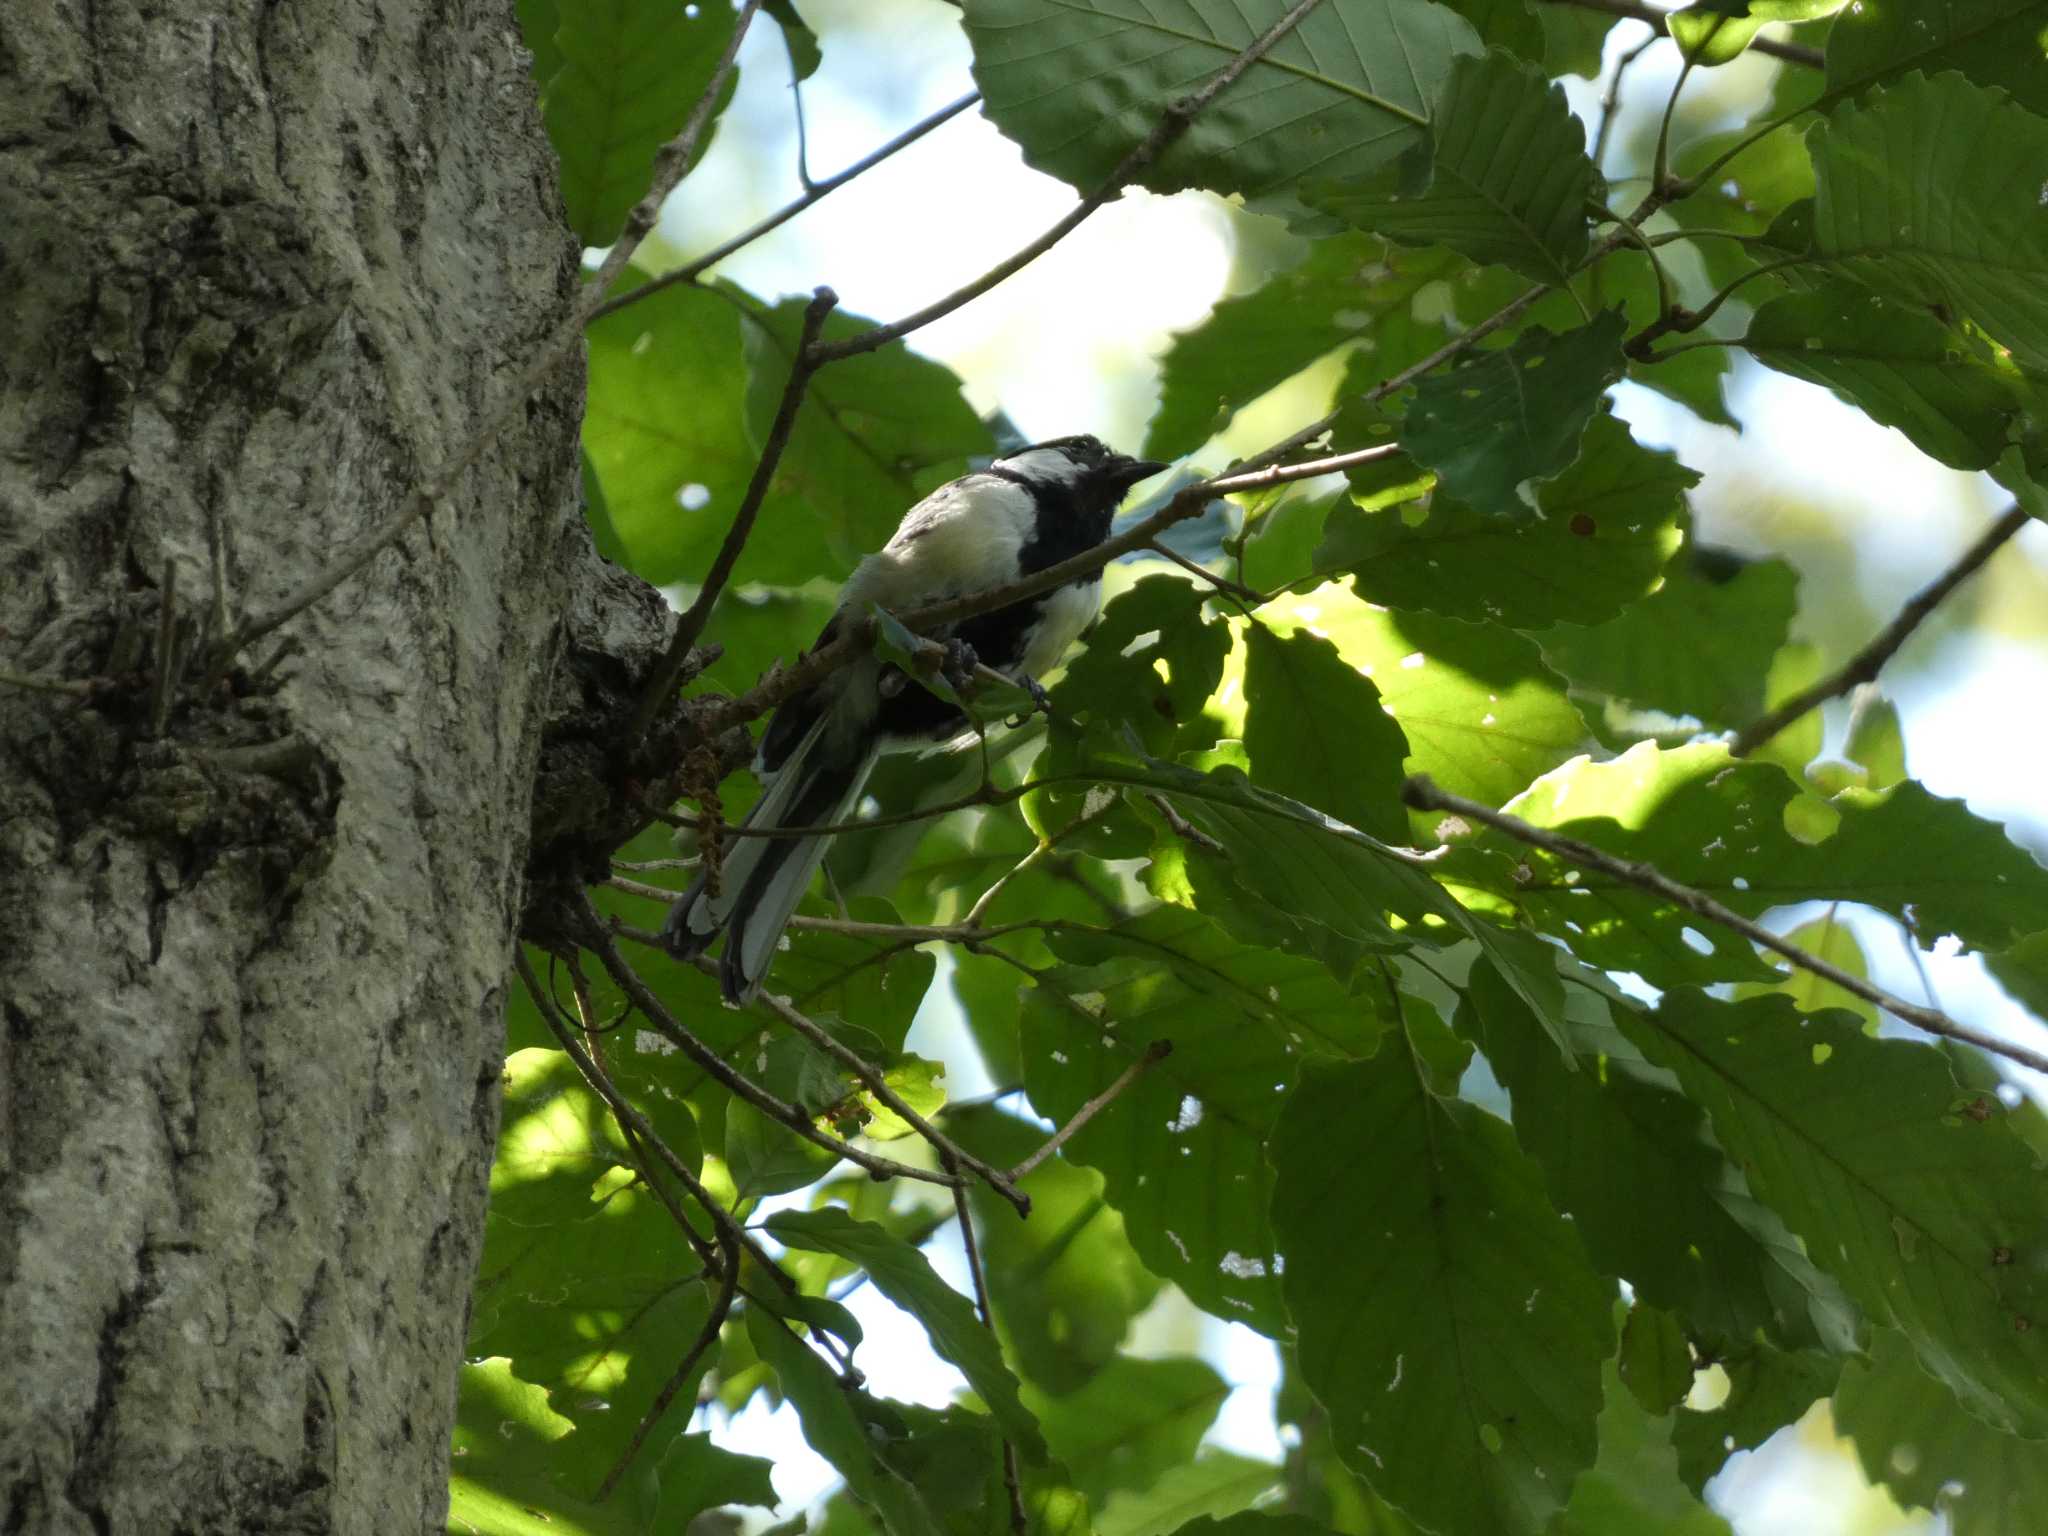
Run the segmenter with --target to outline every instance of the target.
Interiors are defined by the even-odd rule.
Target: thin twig
[[[953,1193],[955,1209],[980,1321],[992,1334],[995,1330],[986,1274],[972,1220],[965,1183],[955,1186]],[[1005,1434],[1002,1443],[1005,1486],[1009,1504],[1011,1529],[1018,1536],[1025,1536],[1030,1524],[1024,1503],[1015,1445]]]
[[[1548,3],[1567,5],[1646,22],[1657,29],[1657,38],[1667,36],[1666,28],[1669,11],[1635,0],[1548,0]],[[1752,51],[1810,68],[1824,68],[1824,56],[1821,50],[1806,45],[1758,37],[1748,45]]]
[[[641,737],[677,685],[692,647],[702,633],[753,530],[756,518],[789,440],[810,381],[818,366],[812,359],[814,343],[838,299],[830,287],[819,286],[805,310],[799,338],[778,408],[743,498],[694,602],[682,615],[660,664],[654,669],[640,701],[629,739]]]
[[[1095,211],[1116,197],[1184,134],[1203,110],[1285,37],[1321,0],[1298,0],[1277,23],[1236,55],[1225,67],[1195,91],[1171,103],[1149,133],[1121,159],[1104,181],[1044,234],[972,282],[910,316],[816,349],[820,364],[875,350],[948,314],[994,288],[1052,248]],[[1427,126],[1419,117],[1416,126]]]
[[[632,1436],[605,1475],[594,1495],[594,1502],[603,1503],[616,1488],[659,1420],[664,1416],[681,1388],[689,1381],[703,1355],[715,1344],[734,1303],[739,1287],[740,1263],[737,1251],[731,1251],[722,1277],[719,1293],[701,1330],[638,1424]]]
[[[712,112],[735,65],[740,45],[763,0],[743,0],[725,49],[683,130],[657,153],[649,189],[629,213],[623,229],[593,279],[584,285],[570,313],[559,322],[505,388],[483,408],[467,442],[437,468],[423,476],[417,489],[392,516],[363,535],[266,614],[250,617],[216,642],[214,664],[220,665],[332,592],[368,565],[372,558],[453,491],[519,413],[526,400],[581,341],[585,327],[653,227],[663,202],[689,169]]]
[[[642,301],[670,287],[695,283],[702,274],[739,250],[776,229],[841,186],[914,143],[979,102],[979,91],[966,95],[923,120],[845,170],[811,184],[803,195],[700,257],[648,281],[629,292],[606,300],[591,312],[591,323]]]
[[[608,921],[584,898],[581,904],[584,931],[577,937],[596,954],[610,975],[653,1026],[729,1092],[834,1156],[850,1161],[878,1180],[899,1177],[950,1187],[960,1176],[922,1168],[868,1152],[820,1130],[801,1108],[777,1098],[732,1067],[725,1059],[686,1027],[667,1009],[619,952]]]
[[[1797,694],[1741,730],[1730,745],[1731,755],[1739,757],[1752,753],[1811,710],[1857,686],[1874,681],[1883,667],[1949,594],[1980,569],[2007,542],[2033,519],[2016,502],[1936,580],[1917,593],[1898,614],[1839,670]]]
[[[948,1170],[963,1168],[974,1174],[1025,1217],[1029,1215],[1031,1202],[1005,1174],[967,1151],[931,1124],[890,1086],[882,1072],[783,999],[763,991],[755,1001],[768,1007],[780,1020],[853,1073],[871,1093],[928,1143]],[[700,962],[708,969],[711,963],[700,958]]]
[[[1695,889],[1671,879],[1646,862],[1618,858],[1591,845],[1530,824],[1477,801],[1442,791],[1425,775],[1406,779],[1402,798],[1409,807],[1425,810],[1442,810],[1490,827],[1530,846],[1540,848],[1584,869],[1596,870],[1712,921],[1930,1034],[1963,1042],[2039,1071],[2048,1072],[2048,1056],[1962,1024],[1936,1009],[1914,1005],[1812,954]]]
[[[1143,1056],[1129,1066],[1103,1091],[1088,1101],[1042,1145],[1010,1171],[1010,1178],[1021,1181],[1057,1151],[1093,1118],[1110,1104],[1148,1069],[1171,1054],[1173,1048],[1170,1040],[1160,1039],[1152,1042]]]

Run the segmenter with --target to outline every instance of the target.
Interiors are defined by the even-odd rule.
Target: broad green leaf
[[[1908,1335],[1919,1361],[1986,1422],[2036,1437],[2048,1429],[2048,1334],[2035,1320],[2048,1316],[2048,1199],[2029,1151],[2004,1123],[2005,1112],[1988,1098],[1961,1090],[1939,1050],[1913,1041],[1869,1039],[1847,1015],[1801,1015],[1783,998],[1723,1004],[1692,990],[1673,990],[1648,1017],[1643,1035],[1712,1116],[1716,1137],[1747,1167],[1755,1190],[1779,1211],[1813,1256],[1871,1315]]]
[[[726,1107],[724,1155],[738,1201],[752,1201],[802,1188],[822,1178],[837,1160],[833,1154],[747,1103],[734,1101]]]
[[[1308,179],[1303,194],[1308,204],[1358,227],[1417,246],[1443,245],[1483,264],[1504,265],[1539,282],[1561,283],[1588,250],[1586,207],[1596,176],[1585,154],[1585,131],[1566,103],[1563,92],[1532,67],[1497,51],[1455,59],[1433,105],[1431,134],[1375,179]]]
[[[548,83],[560,67],[562,58],[555,36],[559,23],[558,0],[515,0],[520,29],[520,41],[532,56],[531,73],[537,87],[544,93]]]
[[[1083,651],[1075,656],[1051,694],[1057,712],[1129,722],[1142,741],[1162,754],[1171,751],[1185,729],[1199,723],[1205,705],[1222,678],[1232,639],[1229,627],[1206,613],[1206,590],[1176,574],[1146,575],[1107,604]]]
[[[1153,1303],[1161,1284],[1143,1265],[1127,1239],[1122,1218],[1103,1197],[1104,1180],[1095,1171],[1055,1156],[1044,1161],[1020,1185],[1032,1201],[1032,1217],[1019,1221],[1013,1208],[978,1183],[970,1192],[996,1319],[1021,1374],[1033,1386],[1049,1393],[1073,1393],[1114,1360],[1132,1320]],[[949,1112],[945,1127],[963,1146],[997,1166],[1012,1167],[1043,1145],[1045,1131],[987,1106]]]
[[[785,1398],[795,1407],[807,1442],[840,1473],[853,1497],[882,1520],[891,1536],[941,1536],[942,1529],[915,1485],[887,1465],[877,1454],[877,1445],[887,1438],[891,1407],[842,1382],[819,1355],[771,1315],[751,1306],[746,1313],[746,1328],[762,1360],[774,1370]]]
[[[1695,720],[1708,729],[1738,729],[1762,712],[1770,661],[1787,637],[1797,606],[1797,574],[1789,564],[1774,560],[1740,566],[1733,575],[1712,579],[1683,566],[1669,570],[1661,587],[1614,619],[1594,627],[1562,626],[1544,632],[1538,641],[1549,664],[1568,679],[1575,694],[1603,696],[1617,705]],[[1594,715],[1605,736],[1644,734],[1606,719]]]
[[[643,1519],[624,1500],[598,1504],[584,1497],[595,1489],[567,1491],[550,1475],[554,1447],[572,1430],[570,1421],[550,1411],[545,1390],[515,1378],[506,1359],[492,1357],[462,1366],[453,1441],[448,1530],[452,1536],[637,1536]]]
[[[1507,1125],[1468,1104],[1436,1097],[1425,1086],[1407,1039],[1392,1033],[1376,1059],[1306,1067],[1282,1114],[1271,1151],[1276,1173],[1273,1220],[1289,1262],[1281,1283],[1299,1335],[1303,1375],[1330,1415],[1333,1440],[1346,1464],[1390,1502],[1432,1530],[1540,1532],[1594,1457],[1601,1365],[1615,1342],[1610,1293],[1587,1263],[1575,1232],[1546,1203],[1537,1169],[1516,1148]]]
[[[1263,1154],[1271,1123],[1302,1052],[1358,1055],[1370,1051],[1382,1025],[1370,1001],[1354,997],[1322,967],[1287,955],[1234,943],[1209,919],[1185,908],[1162,907],[1107,932],[1062,931],[1051,937],[1052,948],[1074,969],[1050,973],[1027,998],[1026,1029],[1036,1046],[1026,1059],[1026,1086],[1040,1111],[1064,1122],[1160,1041],[1171,1041],[1172,1054],[1152,1065],[1067,1144],[1062,1155],[1100,1170],[1133,1246],[1155,1273],[1175,1281],[1198,1306],[1273,1335],[1281,1326],[1274,1245],[1267,1212],[1271,1174]]]
[[[1483,353],[1461,366],[1425,377],[1416,387],[1400,440],[1411,455],[1438,472],[1442,487],[1483,514],[1523,521],[1539,508],[1533,484],[1560,476],[1578,456],[1580,437],[1607,387],[1621,376],[1625,322],[1619,311],[1606,311],[1587,326],[1557,336],[1533,326],[1507,347]]]
[[[1682,1401],[1693,1388],[1695,1371],[1692,1353],[1682,1326],[1671,1314],[1637,1299],[1630,1305],[1622,1330],[1618,1360],[1619,1382],[1647,1415],[1662,1416]]]
[[[1418,324],[1411,314],[1415,293],[1453,268],[1444,253],[1389,249],[1376,239],[1353,234],[1312,241],[1299,265],[1270,277],[1250,293],[1220,301],[1203,325],[1176,335],[1161,364],[1161,398],[1145,439],[1144,455],[1158,460],[1193,451],[1228,425],[1237,410],[1336,349],[1355,344],[1393,357],[1385,372],[1392,373],[1442,341],[1442,326]]]
[[[1249,526],[1244,536],[1240,578],[1256,591],[1271,592],[1320,577],[1316,556],[1325,533],[1326,521],[1332,510],[1356,506],[1342,494],[1327,496],[1296,490],[1295,494],[1282,496]]]
[[[1548,8],[1540,3],[1532,6],[1525,0],[1439,0],[1472,24],[1482,42],[1490,48],[1499,48],[1531,62],[1542,63],[1546,52],[1546,30],[1536,12]]]
[[[1803,968],[1789,967],[1781,980],[1774,984],[1747,982],[1737,985],[1732,995],[1739,1000],[1772,992],[1782,993],[1805,1013],[1837,1008],[1862,1018],[1866,1031],[1875,1034],[1880,1020],[1875,1006],[1831,981]],[[1783,934],[1784,938],[1815,957],[1867,982],[1870,973],[1859,941],[1836,907],[1831,907],[1825,915]],[[1765,963],[1785,964],[1771,954]]]
[[[1911,780],[1888,792],[1849,790],[1826,803],[1840,814],[1837,831],[1820,843],[1801,842],[1786,829],[1786,811],[1800,791],[1775,765],[1732,761],[1719,743],[1662,751],[1646,742],[1607,764],[1579,760],[1543,779],[1509,811],[1626,859],[1640,860],[1748,917],[1801,900],[1855,900],[1913,921],[1922,944],[1952,932],[1969,948],[1998,949],[2048,921],[2048,872],[2009,840],[1998,824],[1976,817],[1959,801],[1938,799]],[[1776,981],[1778,973],[1758,961],[1748,942],[1607,873],[1577,868],[1490,830],[1462,845],[1510,854],[1521,861],[1511,888],[1503,888],[1538,928],[1563,939],[1581,959],[1604,969],[1635,971],[1656,986],[1726,980]]]
[[[1256,621],[1245,628],[1243,737],[1255,783],[1305,802],[1356,828],[1391,841],[1404,841],[1406,827],[1398,796],[1408,744],[1402,730],[1383,707],[1380,691],[1373,681],[1345,659],[1330,642],[1304,629],[1284,636]]]
[[[1974,320],[2027,366],[2048,369],[2048,211],[2041,206],[2039,168],[2048,161],[2048,122],[2017,106],[2003,93],[1948,74],[1930,79],[1914,76],[1840,109],[1808,134],[1817,180],[1812,243],[1817,258],[1901,304],[1944,307]]]
[[[1737,1348],[1717,1362],[1726,1378],[1726,1395],[1708,1408],[1683,1407],[1673,1416],[1672,1439],[1677,1450],[1680,1475],[1690,1489],[1699,1492],[1734,1452],[1756,1448],[1779,1429],[1797,1422],[1816,1401],[1831,1394],[1842,1369],[1842,1356],[1817,1349],[1783,1350],[1767,1343],[1753,1342]]]
[[[1479,1043],[1514,1105],[1514,1136],[1540,1167],[1554,1207],[1571,1215],[1594,1264],[1604,1273],[1627,1279],[1639,1297],[1684,1314],[1700,1337],[1717,1341],[1745,1340],[1763,1326],[1781,1335],[1804,1321],[1781,1314],[1765,1283],[1769,1254],[1723,1204],[1722,1191],[1740,1179],[1705,1133],[1704,1115],[1612,1028],[1605,1000],[1576,985],[1567,989],[1573,1060],[1568,1064],[1489,963],[1474,965],[1458,1024]]]
[[[1026,1386],[1025,1402],[1038,1419],[1053,1456],[1068,1469],[1078,1486],[1096,1506],[1117,1489],[1147,1489],[1165,1472],[1194,1460],[1198,1446],[1232,1387],[1207,1362],[1190,1356],[1148,1360],[1120,1354],[1077,1391],[1056,1397]]]
[[[1710,67],[1731,62],[1745,51],[1763,24],[1763,18],[1750,14],[1752,8],[1743,0],[1703,0],[1668,14],[1665,26],[1689,64]]]
[[[1146,1489],[1121,1491],[1111,1497],[1094,1520],[1093,1536],[1170,1536],[1191,1522],[1207,1517],[1228,1521],[1278,1485],[1281,1469],[1277,1466],[1213,1448],[1186,1464],[1169,1470]],[[1243,1536],[1233,1521],[1226,1526],[1233,1536]],[[1295,1536],[1284,1530],[1276,1536]]]
[[[1204,112],[1181,139],[1142,174],[1143,185],[1162,192],[1197,186],[1256,199],[1288,191],[1305,173],[1348,178],[1367,174],[1415,142],[1426,125],[1432,95],[1456,55],[1480,50],[1473,28],[1452,12],[1423,0],[1331,0],[1313,10]],[[1092,192],[1160,120],[1167,106],[1198,89],[1287,13],[1285,0],[1246,0],[1221,9],[1183,0],[972,0],[965,21],[987,116],[1023,147],[1028,164]]]
[[[767,1219],[768,1232],[787,1246],[835,1254],[861,1267],[884,1297],[919,1319],[939,1356],[959,1368],[1014,1446],[1033,1461],[1044,1459],[1045,1446],[1035,1420],[1019,1399],[1017,1381],[1004,1363],[994,1334],[981,1324],[972,1302],[944,1283],[922,1252],[874,1223],[855,1220],[839,1207],[829,1206],[810,1211],[783,1210]]]
[[[715,1444],[710,1433],[696,1433],[679,1437],[661,1461],[662,1493],[657,1519],[662,1525],[683,1528],[700,1513],[733,1505],[773,1508],[779,1501],[770,1479],[773,1463],[763,1458],[735,1453]]]
[[[1924,452],[1956,468],[1987,469],[2004,452],[2030,404],[2016,375],[1998,368],[1981,344],[1944,326],[1925,311],[1890,304],[1859,286],[1838,282],[1773,300],[1754,314],[1744,341],[1748,352],[1773,368],[1828,388],[1882,424],[1896,428]]]
[[[1543,62],[1546,73],[1553,75],[1573,74],[1588,79],[1597,79],[1602,71],[1606,36],[1620,18],[1612,13],[1538,1],[1534,7],[1545,34]]]
[[[1450,791],[1500,804],[1582,748],[1587,738],[1584,723],[1532,643],[1502,627],[1374,608],[1333,585],[1282,597],[1260,609],[1255,618],[1290,644],[1327,642],[1359,687],[1374,690],[1346,711],[1384,710],[1396,735],[1406,735],[1405,771],[1429,774]],[[1281,708],[1331,712],[1348,691],[1334,680],[1314,682],[1283,704],[1280,687],[1249,665],[1244,676],[1244,739],[1252,757],[1254,781],[1266,776],[1269,757],[1305,736],[1335,737],[1340,731],[1326,722],[1273,733],[1263,750],[1253,730],[1256,720]],[[1340,782],[1346,772],[1359,782],[1353,794],[1398,797],[1399,770],[1389,791],[1364,778],[1372,759],[1334,749],[1325,775]],[[1301,766],[1299,746],[1287,763],[1297,783],[1272,785],[1364,827],[1337,806],[1320,802]],[[1377,751],[1401,751],[1390,742]]]
[[[583,443],[603,485],[608,516],[634,573],[655,584],[702,579],[739,503],[757,458],[741,409],[747,382],[738,315],[715,292],[678,285],[597,321],[588,328],[589,369]],[[778,568],[760,547],[777,541],[765,538],[752,541],[735,574],[742,582]],[[617,290],[626,293],[639,285],[630,273]],[[792,653],[807,635],[789,636],[786,649]]]
[[[1955,69],[1980,84],[2003,88],[2031,112],[2048,114],[2048,43],[2048,4],[2041,0],[1894,0],[1886,5],[1865,2],[1838,18],[1828,37],[1825,65],[1829,98],[1848,95],[1915,70],[1931,74]]]
[[[932,953],[900,946],[889,940],[811,929],[791,931],[788,946],[774,961],[774,991],[788,995],[796,1007],[811,1017],[831,1016],[856,1023],[833,1032],[884,1069],[895,1065],[910,1025],[929,988],[937,966]],[[856,921],[895,925],[905,920],[893,905],[869,895],[850,900],[845,914]],[[841,909],[834,905],[814,909],[838,917]],[[846,1075],[846,1090],[855,1088],[854,1079]]]
[[[1987,957],[1987,966],[2006,992],[2044,1022],[2048,1022],[2048,932],[2036,932],[2023,937],[2001,952]]]
[[[1569,1506],[1555,1529],[1555,1536],[1733,1536],[1728,1522],[1708,1509],[1681,1481],[1671,1439],[1673,1422],[1669,1415],[1649,1413],[1623,1386],[1611,1361],[1602,1369],[1606,1401],[1599,1418],[1599,1451],[1597,1463],[1572,1487]]]
[[[776,557],[763,552],[753,574],[762,581],[795,582],[823,573],[841,574],[886,542],[906,510],[929,491],[965,472],[969,456],[993,452],[993,436],[964,398],[959,379],[947,367],[912,352],[900,341],[835,363],[814,375],[776,472],[749,555],[764,543],[782,552]],[[769,312],[749,308],[743,335],[748,366],[747,425],[755,443],[764,443],[782,398],[808,300],[790,298]],[[870,328],[871,321],[836,310],[826,320],[823,339],[840,340]]]
[[[2032,1536],[2048,1503],[2048,1445],[1998,1432],[1959,1408],[1954,1396],[1919,1368],[1908,1341],[1888,1328],[1877,1333],[1868,1363],[1854,1359],[1845,1366],[1833,1405],[1837,1429],[1852,1440],[1867,1478],[1888,1487],[1902,1504],[1942,1511],[1950,1536]]]
[[[1321,570],[1350,570],[1355,591],[1370,602],[1529,629],[1554,623],[1595,624],[1611,618],[1651,588],[1683,538],[1685,492],[1699,477],[1669,454],[1641,448],[1618,419],[1601,413],[1589,422],[1582,457],[1539,491],[1542,519],[1518,524],[1484,516],[1447,495],[1433,496],[1421,521],[1410,521],[1399,508],[1370,514],[1340,500],[1326,524],[1316,563]]]
[[[1891,788],[1908,777],[1906,754],[1897,706],[1889,700],[1872,694],[1858,699],[1852,711],[1849,737],[1844,749],[1846,756],[1865,771],[1869,788],[1881,790]]]
[[[563,7],[555,44],[562,60],[547,84],[543,109],[549,134],[562,163],[561,190],[572,226],[585,247],[610,246],[620,233],[627,213],[649,188],[656,151],[679,132],[706,89],[731,35],[735,17],[722,5],[702,5],[693,10],[670,0],[584,0]],[[737,76],[728,76],[719,106],[729,99]]]

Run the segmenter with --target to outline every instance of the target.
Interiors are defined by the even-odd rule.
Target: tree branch
[[[515,417],[529,396],[580,341],[585,327],[652,228],[664,200],[689,169],[717,101],[735,65],[739,47],[763,0],[743,0],[728,44],[683,130],[656,154],[650,187],[628,215],[624,228],[592,280],[584,285],[569,315],[559,322],[502,392],[484,408],[467,444],[423,478],[416,490],[388,520],[364,534],[267,614],[250,617],[216,643],[210,666],[223,667],[234,655],[324,598],[367,566],[371,559],[449,494]]]
[[[1872,682],[1903,644],[1946,597],[1984,565],[1997,551],[2033,519],[2016,502],[1936,580],[1917,593],[1898,614],[1839,670],[1797,694],[1741,730],[1730,745],[1730,754],[1739,758],[1752,753],[1811,710],[1861,684]]]
[[[1117,1098],[1148,1069],[1171,1054],[1173,1048],[1170,1039],[1154,1040],[1141,1058],[1132,1063],[1105,1089],[1087,1102],[1043,1144],[1010,1171],[1010,1178],[1022,1180],[1055,1153],[1093,1118]]]
[[[1962,1024],[1936,1009],[1912,1004],[1812,954],[1691,887],[1679,883],[1647,863],[1619,858],[1591,845],[1533,825],[1478,802],[1440,790],[1426,775],[1406,779],[1401,798],[1413,809],[1445,811],[1492,828],[1529,846],[1540,848],[1582,868],[1595,870],[1627,884],[1660,896],[1675,905],[1726,928],[1860,998],[1929,1033],[1968,1044],[2039,1071],[2048,1071],[2048,1056]]]
[[[1276,24],[1249,45],[1197,90],[1171,104],[1149,133],[1123,157],[1104,182],[1044,234],[972,282],[908,317],[816,349],[819,364],[878,349],[948,314],[981,296],[1043,255],[1104,204],[1112,200],[1185,133],[1198,115],[1296,26],[1321,0],[1298,0]]]
[[[710,251],[623,294],[606,300],[589,313],[588,322],[593,323],[676,285],[694,285],[702,274],[744,247],[766,235],[840,187],[909,146],[981,101],[979,91],[970,93],[928,117],[841,172],[811,184],[803,194],[764,219]]]
[[[799,340],[777,411],[751,478],[732,523],[693,603],[682,615],[663,658],[650,677],[637,709],[630,734],[636,741],[646,730],[676,687],[691,650],[708,623],[713,608],[726,585],[751,534],[758,513],[792,433],[808,384],[819,365],[812,359],[813,345],[838,299],[832,289],[820,285],[805,310]]]

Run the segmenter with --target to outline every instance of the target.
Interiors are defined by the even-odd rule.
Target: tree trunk
[[[535,770],[572,582],[589,571],[576,503],[577,370],[568,364],[453,495],[339,591],[279,631],[297,647],[265,674],[277,635],[213,677],[200,653],[228,618],[270,610],[470,437],[486,400],[567,306],[576,272],[510,0],[7,0],[0,8],[0,674],[0,1249],[0,1532],[391,1532],[439,1529],[445,1508],[447,1442],[495,1127],[502,991],[522,889]],[[159,653],[165,604],[180,662]],[[23,685],[98,678],[89,693]]]

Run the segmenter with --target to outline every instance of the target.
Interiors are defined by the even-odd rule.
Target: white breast
[[[1038,623],[1029,637],[1023,662],[1024,671],[1036,679],[1050,672],[1097,614],[1100,605],[1101,585],[1099,579],[1066,585],[1049,595],[1041,611]]]

